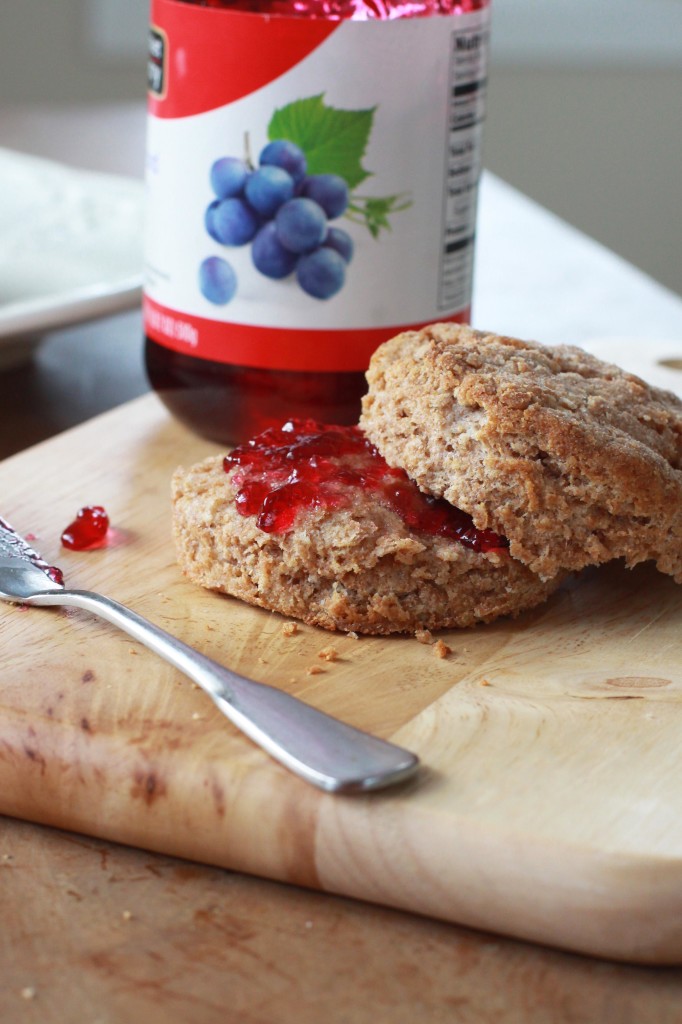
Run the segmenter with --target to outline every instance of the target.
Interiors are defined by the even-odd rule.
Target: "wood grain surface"
[[[230,726],[201,692],[163,662],[107,625],[80,612],[2,607],[3,675],[0,696],[0,812],[98,837],[601,956],[653,963],[682,962],[682,835],[677,764],[682,707],[682,589],[644,566],[630,573],[617,564],[572,580],[543,608],[517,620],[443,635],[452,652],[445,660],[412,638],[358,640],[305,627],[287,638],[279,617],[191,587],[178,572],[170,539],[169,477],[174,469],[218,450],[172,422],[155,396],[147,396],[8,460],[0,466],[1,512],[65,573],[68,583],[115,597],[211,656],[253,677],[285,688],[319,707],[416,750],[426,765],[417,780],[391,793],[341,798],[320,794],[276,765]],[[79,554],[60,550],[59,534],[80,505],[104,504],[113,522],[112,542],[106,549]],[[327,663],[318,654],[332,643],[339,661]]]
[[[452,1024],[635,1024],[681,1024],[682,969],[620,965],[499,937],[407,913],[159,855],[0,816],[0,1019],[3,1024],[284,1024]],[[676,337],[674,300],[617,268],[611,272],[605,257],[567,235],[556,220],[544,227],[539,213],[498,203],[487,217],[489,243],[477,274],[480,323],[511,329],[516,318],[520,334],[552,341],[583,341],[596,333],[629,332],[633,324],[669,339]],[[3,373],[0,383],[0,455],[4,457],[146,389],[140,354],[140,327],[122,317],[61,332],[42,345],[31,365]],[[0,514],[23,508],[35,523],[39,505],[49,510],[63,494],[65,501],[41,519],[53,551],[61,558],[55,534],[82,500],[98,500],[72,461],[51,473],[49,456],[33,460],[37,497],[25,503],[23,470],[5,472]],[[79,129],[60,134],[65,158],[89,156]],[[9,644],[9,610],[0,606],[3,664],[13,664],[17,643]],[[508,275],[509,254],[519,249],[519,228],[525,241],[523,282]],[[56,111],[49,110],[38,128],[42,146]],[[111,117],[95,113],[97,128],[111,135]],[[617,363],[640,343],[618,345]],[[78,586],[91,560],[90,555],[71,579]],[[164,607],[152,600],[147,610],[158,622]],[[99,147],[108,156],[121,150],[118,131],[115,144]],[[562,305],[567,277],[573,282],[569,306]],[[197,694],[192,713],[205,712],[205,700]],[[630,313],[646,308],[646,325]],[[228,661],[230,652],[216,643],[213,649]],[[148,673],[154,660],[140,650]],[[388,716],[391,701],[385,700],[378,710]],[[159,502],[161,529],[165,529],[163,500]],[[146,676],[139,672],[134,684],[142,689]],[[536,302],[549,288],[552,301]],[[672,343],[664,356],[681,354]],[[612,286],[604,302],[604,279]],[[405,684],[401,672],[391,685]],[[31,112],[21,111],[22,126]],[[39,488],[44,475],[50,489]]]
[[[682,969],[617,964],[501,938],[419,916],[124,847],[97,839],[0,818],[0,1018],[4,1024],[335,1024],[635,1024],[678,1024],[682,1018]]]

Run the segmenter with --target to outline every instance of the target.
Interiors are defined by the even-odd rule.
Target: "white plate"
[[[141,299],[143,266],[143,183],[136,180],[77,170],[52,162],[0,148],[0,364],[16,360],[23,344],[29,350],[38,333],[137,306]]]

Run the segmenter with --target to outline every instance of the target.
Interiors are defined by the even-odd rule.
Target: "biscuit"
[[[660,570],[682,583],[682,403],[675,396],[571,346],[548,347],[452,324],[436,324],[422,330],[400,334],[375,351],[368,373],[369,392],[364,399],[361,426],[389,463],[404,468],[421,489],[469,512],[477,528],[489,528],[509,538],[511,554],[543,578],[622,557],[628,566],[652,559]]]
[[[264,532],[254,514],[241,515],[236,500],[240,492],[239,468],[226,472],[221,457],[211,457],[187,470],[178,469],[173,478],[173,529],[179,564],[184,574],[198,585],[327,629],[359,633],[380,634],[469,626],[505,615],[515,615],[544,601],[561,580],[543,581],[509,556],[507,549],[474,551],[453,538],[415,531],[386,503],[351,482],[337,489],[334,507],[306,507],[298,511],[290,528],[280,532]]]

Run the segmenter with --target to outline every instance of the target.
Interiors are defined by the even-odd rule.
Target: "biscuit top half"
[[[682,582],[682,401],[573,346],[546,347],[453,324],[435,324],[420,331],[402,333],[377,349],[367,374],[369,391],[363,402],[361,426],[390,465],[402,467],[425,492],[445,499],[469,513],[478,529],[491,529],[509,538],[511,554],[544,578],[621,557],[630,565],[653,559],[660,570]]]

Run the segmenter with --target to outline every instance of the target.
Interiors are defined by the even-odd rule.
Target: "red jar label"
[[[488,9],[460,15],[363,22],[260,15],[162,0],[153,0],[150,37],[145,302],[146,333],[159,344],[195,357],[244,366],[290,370],[363,371],[377,345],[400,330],[438,320],[467,318],[470,301],[488,33]]]

